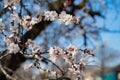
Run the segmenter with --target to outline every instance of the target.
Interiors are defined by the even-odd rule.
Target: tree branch
[[[9,75],[4,69],[0,63],[0,69],[7,78],[11,80],[17,80],[17,79]]]
[[[0,61],[4,58],[8,56],[8,55],[12,55],[10,54],[5,54],[0,57]]]

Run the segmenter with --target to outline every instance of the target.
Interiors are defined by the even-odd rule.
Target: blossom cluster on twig
[[[69,45],[66,49],[61,48],[56,46],[52,47],[48,50],[45,51],[47,52],[41,52],[43,51],[39,48],[41,47],[37,45],[30,39],[29,38],[27,42],[26,42],[24,47],[28,48],[23,53],[19,46],[19,44],[20,40],[16,37],[12,36],[14,35],[9,35],[11,36],[8,36],[4,39],[7,45],[8,45],[7,49],[9,53],[16,53],[20,52],[21,54],[28,55],[34,58],[35,60],[35,62],[31,65],[30,63],[30,66],[28,68],[32,66],[34,66],[41,70],[45,71],[47,70],[50,74],[51,72],[51,70],[46,69],[42,69],[40,64],[39,61],[43,60],[43,59],[47,61],[47,62],[51,62],[55,67],[56,65],[56,69],[57,67],[59,71],[60,70],[62,76],[66,74],[64,73],[67,71],[65,71],[59,67],[56,63],[57,62],[63,60],[64,60],[64,63],[69,65],[69,66],[66,70],[72,73],[78,77],[75,78],[80,78],[80,76],[83,69],[84,71],[85,66],[88,64],[89,60],[89,58],[94,57],[94,55],[92,51],[88,49],[83,49],[85,50],[79,49],[73,45]],[[45,56],[41,55],[45,53],[47,53],[48,56],[49,54],[49,59],[44,57]],[[56,74],[58,75],[57,71]]]
[[[89,60],[89,58],[94,57],[94,55],[92,51],[88,49],[83,49],[85,50],[78,49],[73,45],[69,45],[67,49],[65,49],[55,46],[56,47],[51,47],[47,52],[48,53],[49,57],[49,59],[42,56],[42,54],[47,53],[45,52],[42,52],[38,46],[36,46],[32,40],[28,40],[26,44],[27,44],[28,48],[32,49],[30,50],[32,51],[28,53],[28,54],[33,56],[36,60],[35,65],[33,65],[40,69],[43,69],[40,67],[40,63],[37,61],[44,59],[49,62],[53,63],[53,65],[57,67],[60,71],[62,75],[64,75],[66,71],[61,69],[57,64],[56,66],[56,62],[63,60],[64,60],[65,64],[67,64],[70,66],[66,69],[68,73],[69,72],[70,72],[74,74],[75,76],[76,74],[76,80],[78,79],[79,80],[80,77],[82,72],[87,64],[88,64]],[[47,71],[51,72],[50,70]],[[46,72],[46,69],[45,70]],[[57,72],[56,73],[57,75]]]
[[[17,28],[18,28],[16,24],[20,24],[24,29],[28,30],[32,29],[33,25],[41,21],[56,21],[62,24],[68,25],[73,23],[78,24],[79,24],[79,20],[80,20],[78,17],[70,15],[71,14],[68,14],[64,11],[60,12],[62,13],[58,13],[55,11],[40,11],[44,13],[40,13],[36,16],[32,17],[28,15],[17,15],[19,14],[13,11],[17,9],[16,7],[15,9],[16,5],[18,5],[20,2],[20,0],[6,0],[5,3],[5,7],[8,7],[9,11],[10,9],[12,19],[11,19],[10,23],[12,27],[14,27],[15,30],[17,30]],[[1,30],[1,26],[0,28]]]
[[[11,12],[11,14],[12,20],[11,18],[10,25],[11,23],[10,29],[12,33],[7,35],[4,32],[5,26],[2,22],[2,19],[0,19],[0,33],[4,35],[4,41],[6,44],[6,48],[8,51],[8,53],[12,53],[17,54],[15,53],[20,53],[24,55],[29,55],[31,56],[35,59],[35,63],[29,67],[33,66],[33,65],[39,69],[49,72],[49,74],[54,74],[55,76],[59,74],[56,72],[52,73],[53,71],[45,69],[45,70],[42,69],[40,63],[38,62],[44,59],[48,62],[52,62],[51,63],[58,68],[61,73],[62,76],[64,76],[66,72],[62,69],[56,64],[57,62],[63,60],[64,62],[65,63],[69,65],[68,69],[67,67],[67,72],[69,71],[77,76],[76,79],[80,79],[81,72],[87,64],[89,60],[89,58],[94,56],[94,55],[91,50],[87,49],[82,50],[77,48],[77,47],[73,45],[69,45],[66,49],[61,48],[57,46],[52,47],[48,50],[45,51],[47,52],[41,52],[43,51],[39,48],[41,47],[37,45],[30,39],[29,39],[23,44],[20,43],[23,41],[21,41],[19,36],[18,36],[20,29],[24,30],[22,29],[28,30],[32,29],[33,25],[41,21],[55,21],[55,20],[62,24],[68,25],[73,23],[78,24],[79,24],[79,18],[66,13],[67,12],[63,11],[59,14],[55,11],[45,11],[45,12],[34,17],[32,17],[28,15],[23,16],[18,14],[14,12],[15,7],[9,7],[11,5],[18,5],[20,2],[20,0],[6,0],[5,5],[5,7],[8,7]],[[49,57],[49,59],[45,57],[42,54],[44,53],[48,53]],[[27,48],[26,49],[24,52],[23,48]],[[20,26],[17,25],[19,24]]]

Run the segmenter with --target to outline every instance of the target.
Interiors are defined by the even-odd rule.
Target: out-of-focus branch
[[[60,67],[50,60],[42,56],[41,57],[45,60],[46,60],[50,62],[59,69],[62,75],[63,76],[64,76],[64,72],[63,71]]]
[[[8,7],[10,6],[7,7],[2,10],[1,9],[0,16],[0,17],[8,11],[9,11]]]
[[[120,33],[120,30],[111,30],[107,28],[103,27],[104,28],[99,28],[98,30],[103,32],[116,33]]]
[[[1,56],[0,57],[0,61],[4,58],[12,54],[5,54]]]
[[[24,4],[22,4],[22,6],[28,14],[30,16],[31,16],[31,12],[28,10]]]
[[[2,66],[0,63],[0,69],[7,78],[11,80],[17,80],[17,79],[9,75]]]
[[[97,16],[95,15],[103,17],[100,12],[91,10],[92,9],[84,9],[84,13],[85,12],[90,15],[90,16],[94,18],[94,16]]]
[[[72,80],[70,78],[66,77],[61,77],[59,78],[55,79],[57,80]]]

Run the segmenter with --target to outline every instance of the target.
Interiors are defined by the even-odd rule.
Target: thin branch
[[[4,69],[0,63],[0,69],[7,78],[11,80],[18,80],[14,78],[7,73]]]
[[[28,10],[24,4],[21,4],[24,9],[24,11],[25,9],[29,16],[31,16],[32,15],[30,11]]]
[[[105,28],[99,28],[100,31],[112,33],[120,33],[120,30],[111,30],[107,28],[103,27]]]
[[[6,50],[0,51],[0,57],[5,54],[6,54],[7,50],[8,49],[4,49]]]
[[[7,8],[2,9],[0,13],[0,17],[8,11],[11,11],[8,9],[10,6],[5,7]]]
[[[8,55],[12,55],[10,54],[4,54],[4,55],[0,57],[0,60],[8,56]]]
[[[62,74],[63,76],[64,74],[64,73],[60,67],[50,60],[40,55],[39,56],[44,60],[46,60],[50,62],[59,69]],[[40,54],[44,54],[49,52],[41,52],[43,53],[38,53]],[[33,55],[31,54],[25,54],[28,55]],[[29,59],[33,59],[35,58],[31,58]]]
[[[40,57],[50,62],[59,69],[62,74],[62,76],[64,76],[64,72],[63,71],[60,67],[50,60],[42,56]]]

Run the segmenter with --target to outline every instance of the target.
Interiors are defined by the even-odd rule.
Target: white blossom
[[[74,63],[71,67],[70,69],[69,67],[69,72],[70,70],[73,74],[77,74],[80,73],[79,65],[75,64]]]
[[[67,14],[65,18],[65,25],[69,25],[69,24],[73,23],[73,16],[68,14]]]
[[[51,61],[56,62],[58,59],[59,61],[62,55],[63,51],[61,48],[55,46],[54,49],[52,46],[49,50],[50,58]]]
[[[14,34],[11,34],[7,37],[12,38],[14,37]]]
[[[20,51],[20,49],[18,45],[19,44],[11,43],[9,44],[7,49],[8,49],[10,53],[16,53]]]
[[[67,50],[65,51],[64,52],[64,57],[63,57],[67,63],[71,64],[75,62],[76,59],[75,56],[78,52],[77,48],[75,46],[71,45],[69,45]]]
[[[64,58],[65,60],[65,62],[71,64],[75,62],[75,58],[74,57],[71,53],[67,52],[64,52],[63,60]]]
[[[45,11],[44,16],[45,16],[44,20],[48,20],[46,21],[50,20],[50,11]]]
[[[65,21],[66,12],[64,10],[63,13],[62,11],[60,15],[59,13],[59,19],[57,20],[61,23],[64,23]]]
[[[56,12],[57,11],[51,11],[50,14],[50,21],[53,21],[57,19],[58,15]]]
[[[20,42],[20,38],[16,36],[14,35],[16,34],[10,34],[8,37],[11,42],[19,43]]]
[[[89,60],[85,58],[81,58],[80,60],[83,65],[86,65],[88,61]]]
[[[57,19],[58,15],[56,12],[57,11],[45,11],[44,16],[45,16],[44,20],[50,21],[48,20],[52,21]]]
[[[37,24],[39,20],[37,19],[39,18],[33,17],[30,23],[32,25],[36,24],[36,22]]]
[[[22,18],[23,20],[22,22],[21,20],[21,25],[22,25],[24,29],[28,30],[32,29],[31,20],[33,19],[29,18],[31,17],[27,15]]]
[[[67,13],[64,11],[63,12],[62,11],[60,15],[59,13],[59,17],[58,21],[61,23],[65,23],[65,25],[69,25],[69,24],[73,23],[73,16],[69,14],[65,14]]]
[[[5,42],[8,47],[11,43],[15,43],[16,44],[20,42],[20,38],[14,35],[15,34],[11,34],[9,35],[4,37],[3,41]]]
[[[69,45],[67,50],[71,53],[73,54],[73,56],[77,54],[78,53],[78,49],[73,45],[69,44],[71,45]]]
[[[33,17],[31,19],[31,17],[27,15],[22,18],[23,20],[22,22],[21,20],[21,25],[22,25],[24,29],[28,30],[32,29],[32,26],[42,20],[42,17],[37,17],[39,18]]]

